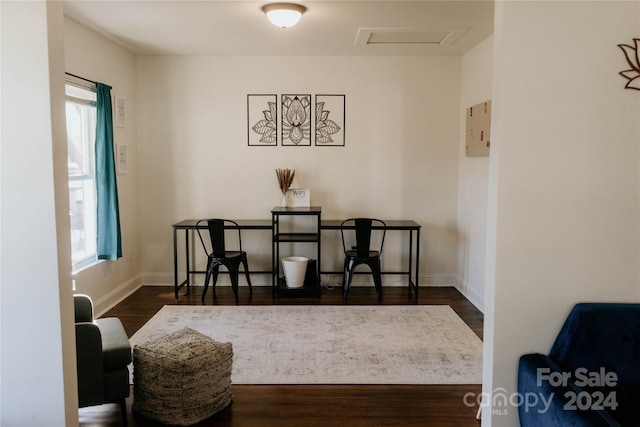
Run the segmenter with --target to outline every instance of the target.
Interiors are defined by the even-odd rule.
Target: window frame
[[[96,202],[97,202],[96,182],[95,159],[95,129],[85,138],[91,146],[89,149],[89,171],[83,169],[80,174],[71,175],[68,168],[67,175],[70,205],[69,209],[70,217],[70,232],[69,236],[71,243],[71,266],[73,274],[92,266],[101,262],[97,256],[97,248],[95,243],[97,240],[97,226],[96,222],[97,216]],[[93,253],[85,256],[74,261],[73,236],[74,228],[72,224],[71,193],[71,183],[85,183],[81,186],[91,185],[92,193],[92,208],[83,212],[91,212],[94,226],[92,236],[88,237],[94,241]],[[65,82],[65,118],[67,118],[66,109],[69,103],[75,104],[84,107],[92,107],[94,110],[93,122],[95,125],[95,115],[97,112],[97,100],[92,100],[69,94],[69,87],[92,93],[94,98],[96,95],[96,86],[73,78],[67,78]],[[87,228],[84,224],[81,230],[86,234]],[[67,137],[67,148],[69,151],[69,140]],[[83,194],[87,190],[83,189]]]

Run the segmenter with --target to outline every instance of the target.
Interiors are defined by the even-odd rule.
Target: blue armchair
[[[568,426],[640,426],[640,304],[602,303],[582,303],[574,306],[559,333],[548,355],[526,354],[519,359],[518,390],[520,398],[519,413],[521,427]]]

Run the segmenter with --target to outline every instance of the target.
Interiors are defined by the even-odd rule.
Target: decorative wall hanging
[[[126,102],[125,98],[116,95],[115,100],[115,127],[126,127]]]
[[[345,95],[316,95],[315,100],[315,146],[345,146]]]
[[[491,100],[467,108],[466,113],[466,123],[465,152],[466,156],[470,157],[489,156],[490,146],[491,114]]]
[[[281,144],[284,146],[311,146],[311,95],[307,94],[299,95],[288,95],[282,94],[282,135]]]
[[[128,170],[128,165],[127,144],[116,143],[116,154],[117,168],[118,174],[127,174]]]
[[[248,146],[277,146],[277,95],[273,94],[257,94],[255,95],[247,95],[248,138]]]
[[[638,49],[640,41],[640,39],[633,39],[634,45],[618,44],[618,47],[622,50],[625,55],[627,62],[630,67],[630,69],[619,72],[619,74],[628,80],[625,86],[626,89],[631,89],[640,90],[640,68],[640,61],[638,54],[640,53]]]

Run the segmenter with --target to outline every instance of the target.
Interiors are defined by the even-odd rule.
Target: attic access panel
[[[444,46],[453,44],[458,38],[468,30],[468,28],[399,28],[359,28],[354,44],[356,46],[379,45],[439,45]]]

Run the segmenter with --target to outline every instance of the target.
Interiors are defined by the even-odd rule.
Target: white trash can
[[[286,257],[281,259],[287,288],[300,288],[304,286],[304,282],[307,266],[309,259],[306,257]]]

